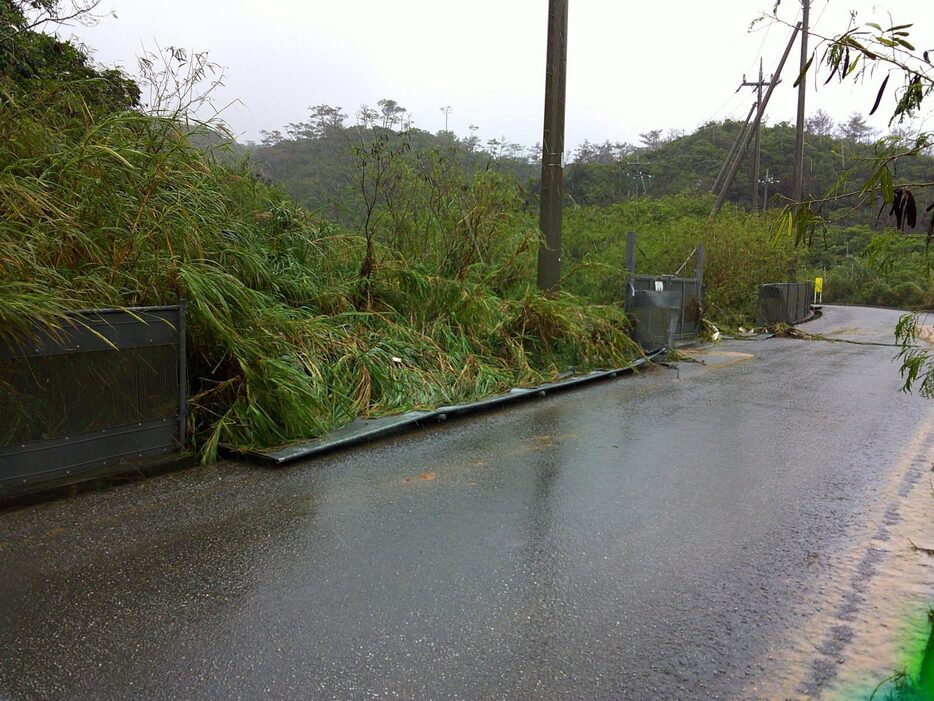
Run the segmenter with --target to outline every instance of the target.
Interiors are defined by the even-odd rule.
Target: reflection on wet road
[[[663,369],[395,439],[349,453],[273,472],[229,463],[0,515],[0,696],[15,699],[567,698],[698,699],[734,697],[767,666],[769,651],[806,619],[815,581],[830,574],[827,555],[845,546],[875,506],[876,497],[906,468],[900,452],[932,418],[927,401],[901,395],[892,350],[882,347],[775,339],[724,344],[671,371]],[[829,323],[882,337],[898,318],[894,311],[835,309],[808,331]]]

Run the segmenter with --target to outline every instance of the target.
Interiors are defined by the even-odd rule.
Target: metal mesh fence
[[[186,394],[184,344],[184,309],[177,306],[123,311],[113,310],[74,313],[60,330],[38,329],[0,347],[0,490],[83,472],[108,465],[123,464],[176,452],[184,447]]]
[[[698,280],[691,278],[680,278],[669,276],[640,276],[632,276],[632,291],[628,306],[636,320],[637,341],[646,348],[657,347],[674,343],[695,340],[700,333],[702,324],[701,303],[702,286]],[[651,328],[644,340],[655,342],[658,338],[657,332],[659,311],[648,312],[649,309],[656,310],[666,307],[671,310],[672,324],[669,340],[662,344],[651,346],[646,345],[640,337],[643,332],[639,330],[640,318],[651,312],[653,320],[645,319],[642,323],[643,328]],[[660,295],[655,302],[648,302],[650,297]]]
[[[810,308],[814,293],[813,282],[805,283],[773,283],[760,285],[757,308],[756,323],[760,325],[773,325],[778,323],[793,324],[800,322],[810,316]]]

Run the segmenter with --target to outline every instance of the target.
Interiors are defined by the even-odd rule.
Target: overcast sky
[[[341,106],[351,116],[363,102],[373,106],[381,97],[393,98],[412,112],[415,126],[435,132],[445,125],[439,106],[451,105],[450,129],[466,136],[470,123],[480,126],[479,136],[532,144],[541,139],[548,0],[343,0],[104,0],[100,9],[115,12],[94,26],[65,29],[94,49],[97,61],[136,72],[136,56],[158,44],[207,52],[227,73],[215,102],[241,101],[224,112],[224,118],[241,140],[258,139],[260,131],[305,119],[308,106],[323,103]],[[619,0],[570,0],[567,118],[568,148],[585,139],[638,142],[638,134],[654,128],[692,130],[709,119],[744,118],[752,102],[751,91],[735,92],[744,74],[752,80],[762,56],[767,74],[773,71],[791,31],[782,25],[763,23],[750,33],[750,21],[772,7],[772,0],[681,0],[626,2]],[[882,3],[859,0],[812,0],[814,31],[832,34],[845,30],[851,9],[862,20],[915,22],[912,39],[918,48],[934,48],[934,3],[903,0]],[[808,114],[821,107],[839,119],[856,109],[868,113],[876,88],[819,87],[808,95]],[[769,107],[769,121],[794,120],[797,49]],[[783,0],[779,15],[794,23],[800,10],[799,0]],[[872,124],[885,128],[881,108]]]

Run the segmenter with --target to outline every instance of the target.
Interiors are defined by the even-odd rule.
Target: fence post
[[[636,260],[636,232],[627,232],[627,242],[626,265],[627,266],[626,287],[624,297],[624,306],[628,311],[631,294],[631,288],[634,283]]]
[[[681,292],[679,316],[678,332],[679,340],[682,340],[684,335],[685,317],[686,308],[685,299],[687,283],[684,280],[679,283]]]
[[[178,306],[179,317],[178,328],[179,363],[178,367],[179,399],[179,419],[178,423],[179,437],[179,448],[185,451],[187,440],[187,345],[186,320],[187,304],[186,299],[180,299]]]
[[[703,283],[705,259],[705,249],[703,244],[698,244],[696,248],[695,261],[696,259],[695,272],[695,276],[698,288],[698,293],[699,317],[697,323],[697,333],[700,333],[703,326],[704,306],[704,287]]]

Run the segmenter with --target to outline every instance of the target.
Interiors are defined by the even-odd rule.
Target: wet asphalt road
[[[859,527],[910,438],[933,411],[925,400],[900,395],[893,348],[776,339],[721,344],[703,365],[687,363],[384,441],[373,446],[276,471],[236,464],[201,468],[0,515],[0,698],[7,699],[540,699],[730,699],[767,664],[768,654],[801,620],[816,577],[827,574],[824,555],[842,547]],[[897,312],[835,308],[806,328],[890,343]]]

